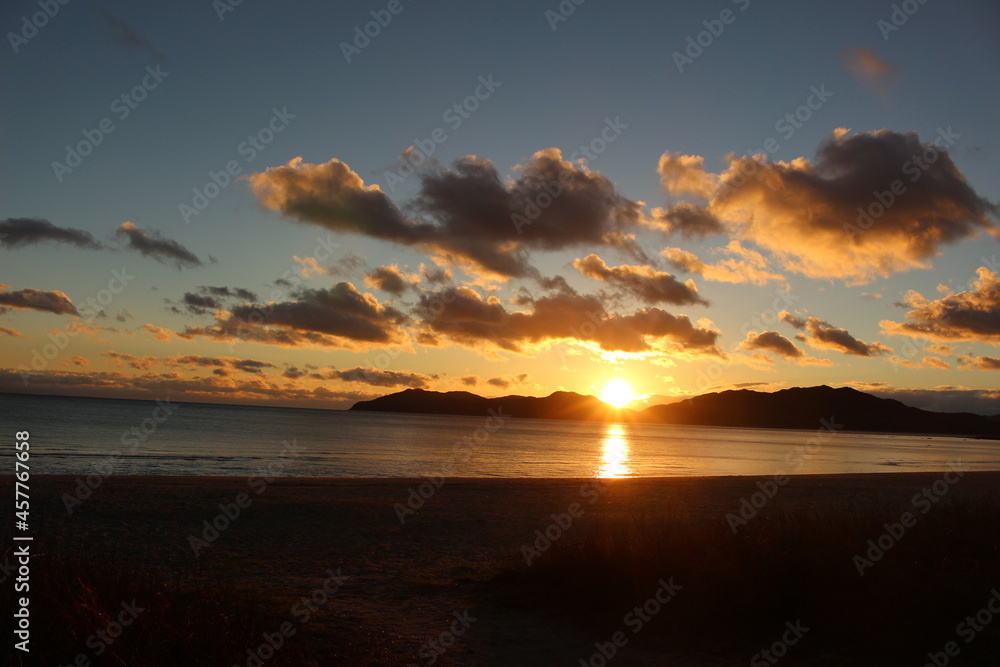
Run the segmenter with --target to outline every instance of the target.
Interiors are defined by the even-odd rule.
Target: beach
[[[60,550],[72,561],[95,560],[101,567],[135,569],[164,581],[235,588],[268,599],[276,629],[284,617],[295,631],[274,654],[273,665],[299,641],[322,654],[348,656],[330,664],[579,664],[588,661],[603,637],[601,623],[562,609],[558,601],[510,597],[505,575],[517,582],[557,562],[556,547],[588,537],[594,527],[641,521],[646,525],[675,523],[712,537],[723,551],[727,534],[734,541],[749,530],[798,517],[822,523],[825,517],[858,515],[875,539],[884,531],[872,508],[889,518],[910,510],[918,524],[898,542],[926,540],[947,507],[976,507],[997,519],[1000,473],[966,472],[942,488],[943,473],[800,476],[607,479],[329,479],[130,476],[86,477],[38,476],[31,483],[33,551],[40,560]],[[666,640],[644,641],[642,636],[615,651],[616,664],[663,664],[664,658],[695,665],[746,664],[759,647],[747,646],[744,660],[736,661],[739,646],[673,646]],[[844,664],[828,649],[786,660],[786,664]],[[925,488],[935,500],[924,516],[916,499]],[[656,623],[672,624],[670,602]],[[877,568],[895,568],[889,553]],[[836,565],[846,572],[856,568],[849,560]],[[650,595],[658,589],[655,576],[648,581]],[[858,541],[855,551],[864,554],[865,540]],[[430,644],[443,636],[451,645]],[[12,493],[10,481],[3,481],[4,493]],[[245,651],[242,664],[255,664]]]

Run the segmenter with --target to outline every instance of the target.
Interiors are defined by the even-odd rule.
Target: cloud
[[[654,209],[652,213],[653,226],[658,228],[668,234],[678,234],[686,239],[699,238],[715,235],[724,234],[726,229],[722,222],[711,213],[707,207],[686,202],[679,202],[669,207]]]
[[[700,274],[708,281],[738,284],[746,283],[762,286],[772,281],[779,282],[786,281],[784,276],[767,270],[767,260],[759,253],[743,247],[738,241],[734,240],[718,252],[733,255],[714,264],[707,264],[692,252],[677,248],[666,247],[660,254],[667,259],[668,263],[677,270]]]
[[[915,291],[908,292],[904,298],[904,304],[911,309],[906,314],[907,321],[902,323],[886,320],[880,322],[883,333],[889,335],[902,335],[939,342],[960,341],[984,342],[995,345],[1000,344],[1000,280],[994,272],[984,266],[977,270],[978,280],[972,282],[971,289],[934,300],[930,300]]]
[[[926,410],[945,412],[970,412],[978,414],[991,415],[1000,414],[1000,391],[994,390],[970,389],[965,387],[943,386],[932,389],[891,388],[885,383],[849,382],[848,384],[861,390],[883,398],[891,398],[911,406]]]
[[[706,199],[710,198],[718,186],[718,177],[705,171],[703,157],[676,153],[666,152],[660,157],[658,168],[662,185],[667,192],[673,195],[694,195]]]
[[[918,369],[935,369],[948,370],[952,367],[948,363],[938,357],[930,356],[925,356],[919,363],[910,359],[901,359],[895,356],[890,356],[889,362],[905,368]]]
[[[68,360],[61,362],[61,365],[69,367],[89,367],[91,364],[89,360],[82,356],[77,355]]]
[[[739,349],[767,351],[774,353],[788,360],[792,360],[801,365],[832,366],[834,362],[808,356],[804,351],[787,338],[775,331],[766,331],[759,333],[751,331],[738,346]]]
[[[834,327],[827,322],[811,315],[804,322],[799,318],[795,318],[786,311],[781,311],[778,318],[798,328],[804,329],[808,334],[801,334],[801,339],[816,349],[826,349],[833,350],[849,355],[867,357],[879,356],[891,352],[891,348],[879,342],[869,344],[851,335],[847,330]]]
[[[8,218],[0,222],[0,245],[11,249],[44,242],[64,243],[87,249],[98,250],[106,247],[95,239],[89,232],[77,229],[59,227],[46,220],[39,218]]]
[[[963,355],[958,358],[959,368],[965,370],[1000,370],[1000,359],[986,356],[979,356]]]
[[[167,58],[152,46],[148,39],[133,28],[125,21],[106,9],[102,9],[101,14],[110,30],[114,42],[130,51],[142,51],[153,57],[159,64],[167,64]]]
[[[669,273],[659,271],[647,266],[624,265],[609,267],[597,254],[591,254],[584,258],[574,260],[572,265],[585,276],[612,284],[645,303],[653,304],[664,303],[679,305],[709,305],[698,293],[694,282],[690,280],[683,284]]]
[[[157,231],[147,232],[140,229],[132,222],[123,222],[116,232],[116,236],[125,239],[129,248],[165,264],[172,264],[180,270],[186,267],[199,267],[204,266],[202,260],[189,250],[176,241],[165,238]]]
[[[168,342],[177,335],[175,333],[169,330],[150,323],[146,323],[139,328],[148,332],[154,338],[163,342]]]
[[[15,329],[7,327],[0,326],[0,334],[21,338],[25,338],[25,335],[21,332]]]
[[[885,99],[888,95],[890,85],[898,78],[899,72],[898,66],[886,63],[870,49],[864,48],[852,48],[842,51],[841,56],[842,62],[861,83]]]
[[[807,325],[807,321],[803,318],[792,315],[788,310],[783,310],[778,313],[779,320],[786,323],[795,328],[803,331]]]
[[[624,237],[614,235],[641,221],[641,205],[619,195],[609,179],[583,166],[563,160],[558,148],[536,152],[526,164],[515,166],[516,178],[504,182],[491,162],[471,155],[456,161],[451,168],[421,173],[419,194],[409,207],[418,218],[411,221],[377,185],[366,186],[360,176],[336,158],[324,164],[307,164],[297,157],[287,164],[248,176],[252,191],[263,206],[303,222],[319,225],[337,232],[352,233],[402,245],[421,247],[443,260],[483,274],[505,278],[538,276],[528,260],[529,249],[551,251],[587,244],[614,245]]]
[[[0,291],[0,305],[18,309],[28,309],[59,314],[79,315],[78,311],[66,294],[60,291],[45,291],[32,288],[27,288],[16,291]],[[0,285],[0,289],[6,289],[9,285]]]
[[[381,304],[373,295],[360,293],[351,283],[342,282],[329,289],[303,289],[292,293],[293,301],[272,302],[267,304],[243,304],[217,314],[215,324],[207,327],[188,327],[178,335],[182,338],[206,337],[211,339],[230,341],[239,339],[285,347],[316,346],[355,349],[371,344],[384,345],[404,343],[405,339],[401,326],[408,319],[405,314],[394,308]]]
[[[232,403],[257,403],[271,405],[311,405],[317,407],[347,407],[357,401],[374,398],[377,394],[358,391],[336,391],[320,386],[310,388],[295,385],[293,381],[277,376],[222,376],[214,374],[205,377],[189,378],[175,371],[160,373],[149,371],[137,375],[115,371],[48,371],[32,372],[30,384],[25,385],[16,368],[0,369],[0,393],[31,393],[61,395],[82,395],[121,398],[160,398],[167,396],[183,395],[186,400]]]
[[[690,356],[723,356],[717,345],[718,331],[696,326],[685,316],[675,316],[657,308],[645,308],[628,315],[609,314],[600,299],[565,290],[535,299],[528,297],[521,305],[531,308],[510,312],[496,296],[483,297],[472,288],[462,286],[452,289],[422,293],[414,314],[422,319],[430,334],[420,339],[425,344],[434,343],[437,335],[445,336],[455,342],[476,349],[491,347],[526,355],[535,346],[566,340],[581,343],[592,343],[602,351]]]
[[[403,386],[413,388],[423,388],[429,386],[431,381],[438,379],[438,374],[429,375],[411,372],[384,370],[368,367],[358,367],[346,370],[332,370],[326,375],[330,379],[337,379],[352,383],[361,383],[375,386],[388,387]]]
[[[195,292],[185,292],[181,299],[181,303],[185,310],[193,314],[200,315],[222,309],[229,303],[240,303],[253,302],[257,300],[257,295],[250,290],[239,288],[208,286],[199,286]],[[179,313],[180,309],[174,307],[170,309]],[[172,303],[168,298],[166,303]]]
[[[160,358],[155,356],[147,356],[139,357],[135,355],[124,353],[120,353],[113,351],[106,351],[101,355],[108,357],[115,366],[127,365],[138,370],[148,370],[161,362]]]
[[[472,375],[467,375],[460,378],[461,383],[466,386],[476,386],[481,380],[478,376]]]
[[[372,289],[377,289],[398,296],[411,286],[413,277],[407,277],[397,265],[389,265],[379,267],[365,275],[365,285]],[[419,281],[419,276],[415,276]]]
[[[311,256],[302,258],[296,255],[292,258],[300,267],[299,271],[302,276],[307,279],[316,276],[327,274],[333,275],[333,272],[328,269],[321,266],[316,258]]]
[[[529,382],[529,377],[527,373],[520,373],[522,374],[494,377],[489,379],[485,382],[492,386],[502,389],[507,389],[513,385],[522,385]]]
[[[921,141],[917,132],[899,133],[886,130],[851,135],[840,129],[819,146],[814,164],[805,158],[769,163],[762,154],[751,157],[728,156],[729,166],[719,177],[720,184],[705,208],[723,223],[735,239],[752,243],[769,252],[783,268],[814,278],[842,280],[850,284],[861,284],[902,271],[928,267],[943,245],[956,243],[987,231],[997,234],[997,206],[975,193],[944,147]],[[959,137],[949,129],[941,129],[935,142],[944,145]]]

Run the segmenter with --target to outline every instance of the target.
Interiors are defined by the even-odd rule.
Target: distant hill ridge
[[[653,406],[641,411],[615,408],[592,396],[560,391],[545,397],[511,396],[489,398],[463,391],[439,392],[417,389],[410,389],[355,404],[350,410],[365,411],[465,415],[486,415],[489,409],[499,410],[514,417],[600,421],[624,421],[734,427],[813,429],[832,417],[844,430],[907,433],[944,434],[1000,438],[1000,421],[971,413],[941,413],[922,410],[891,399],[880,398],[848,387],[836,388],[821,386],[785,389],[771,393],[742,389],[705,394],[671,404]]]

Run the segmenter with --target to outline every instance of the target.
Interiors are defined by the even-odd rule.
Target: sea
[[[510,418],[502,413],[470,417],[188,403],[0,394],[1,455],[12,472],[17,432],[29,432],[31,474],[92,474],[225,476],[352,477],[623,477],[848,473],[942,471],[957,462],[968,470],[1000,470],[1000,441],[917,435],[845,432],[837,426],[849,422],[850,415],[832,415],[813,430],[755,429]]]

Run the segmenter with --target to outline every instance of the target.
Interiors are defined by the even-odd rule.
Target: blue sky
[[[605,177],[621,198],[642,203],[642,215],[692,197],[664,190],[657,164],[664,153],[702,157],[705,173],[724,173],[728,154],[745,155],[776,138],[772,161],[811,160],[837,127],[856,134],[916,132],[927,143],[944,127],[959,135],[947,154],[974,194],[990,203],[1000,200],[997,131],[1000,8],[987,2],[923,3],[897,30],[883,34],[892,3],[605,3],[587,0],[552,28],[558,2],[400,2],[389,23],[347,63],[343,46],[389,2],[245,2],[220,15],[218,2],[66,4],[26,41],[10,37],[40,10],[36,2],[7,2],[0,15],[8,40],[2,51],[2,220],[42,219],[57,227],[87,231],[111,250],[42,241],[0,248],[0,284],[64,294],[77,306],[106,286],[113,270],[125,267],[137,276],[94,325],[106,330],[76,339],[32,381],[56,392],[99,373],[112,386],[117,372],[123,392],[138,392],[133,379],[151,373],[146,392],[180,374],[194,399],[294,402],[342,407],[352,400],[408,386],[544,394],[559,388],[596,393],[607,379],[624,375],[638,395],[675,396],[697,391],[697,374],[719,363],[725,369],[710,386],[861,383],[878,392],[958,387],[976,402],[997,385],[990,364],[1000,332],[946,333],[933,340],[886,334],[880,321],[905,322],[908,308],[897,305],[911,289],[932,300],[966,289],[995,255],[997,240],[984,229],[937,244],[924,269],[893,270],[861,283],[838,276],[806,276],[744,234],[681,237],[643,226],[633,229],[654,270],[693,280],[708,305],[646,303],[574,268],[572,262],[595,252],[610,266],[643,264],[620,247],[575,245],[530,250],[530,265],[544,277],[562,276],[574,292],[605,300],[609,317],[656,306],[674,315],[710,319],[720,354],[693,354],[647,340],[655,353],[626,359],[607,346],[579,345],[551,332],[510,349],[456,335],[411,310],[438,286],[420,280],[397,295],[365,285],[364,273],[393,264],[409,276],[435,264],[426,246],[395,243],[266,207],[245,179],[236,181],[187,223],[178,209],[233,159],[244,176],[301,159],[306,166],[341,160],[368,185],[375,184],[412,220],[424,180],[419,174],[393,190],[384,177],[408,147],[442,127],[447,135],[421,173],[440,170],[469,154],[492,162],[501,179],[515,178],[537,151],[557,147],[564,157],[598,137],[610,118],[626,129],[584,168]],[[276,287],[283,302],[305,302],[296,289],[326,290],[343,281],[410,318],[391,344],[345,338],[292,346],[204,337],[154,339],[142,324],[177,332],[206,325],[206,314],[169,310],[201,286],[245,287],[267,302],[277,279],[299,265],[332,230],[339,247],[330,263],[339,273],[310,276],[295,288]],[[745,346],[743,325],[771,308],[779,294],[792,295],[781,307],[892,349],[862,356],[824,345],[812,331],[772,320],[755,330],[778,332],[823,366]],[[764,284],[719,282],[670,264],[657,253],[677,247],[711,263],[733,238],[764,253],[768,270],[784,278]],[[17,370],[69,317],[13,301],[0,324],[21,334],[4,336],[3,367]],[[531,277],[488,277],[452,264],[452,286],[497,296],[510,314],[519,289],[538,299],[547,292]],[[190,356],[260,360],[272,365],[262,372],[211,376],[209,365],[135,366],[108,351],[137,358]],[[173,240],[203,262],[178,269],[168,257],[133,252],[115,231],[127,220],[155,239]],[[60,182],[51,164],[109,117],[115,128]],[[680,72],[674,57],[726,10],[731,22]],[[453,130],[443,115],[474,92],[482,76],[500,84]],[[821,88],[833,93],[788,137],[775,124]],[[149,68],[166,74],[124,119],[113,102],[146,79]],[[270,123],[276,109],[288,122],[249,162],[240,144]],[[330,369],[375,368],[378,350],[400,350],[382,370],[404,374],[333,377]],[[854,72],[844,64],[863,49],[867,69]],[[417,343],[420,330],[435,330],[435,345]],[[950,344],[950,354],[926,352],[932,344]],[[315,379],[285,377],[308,366]],[[930,368],[920,360],[931,353],[943,362]],[[4,390],[26,390],[17,375]]]

